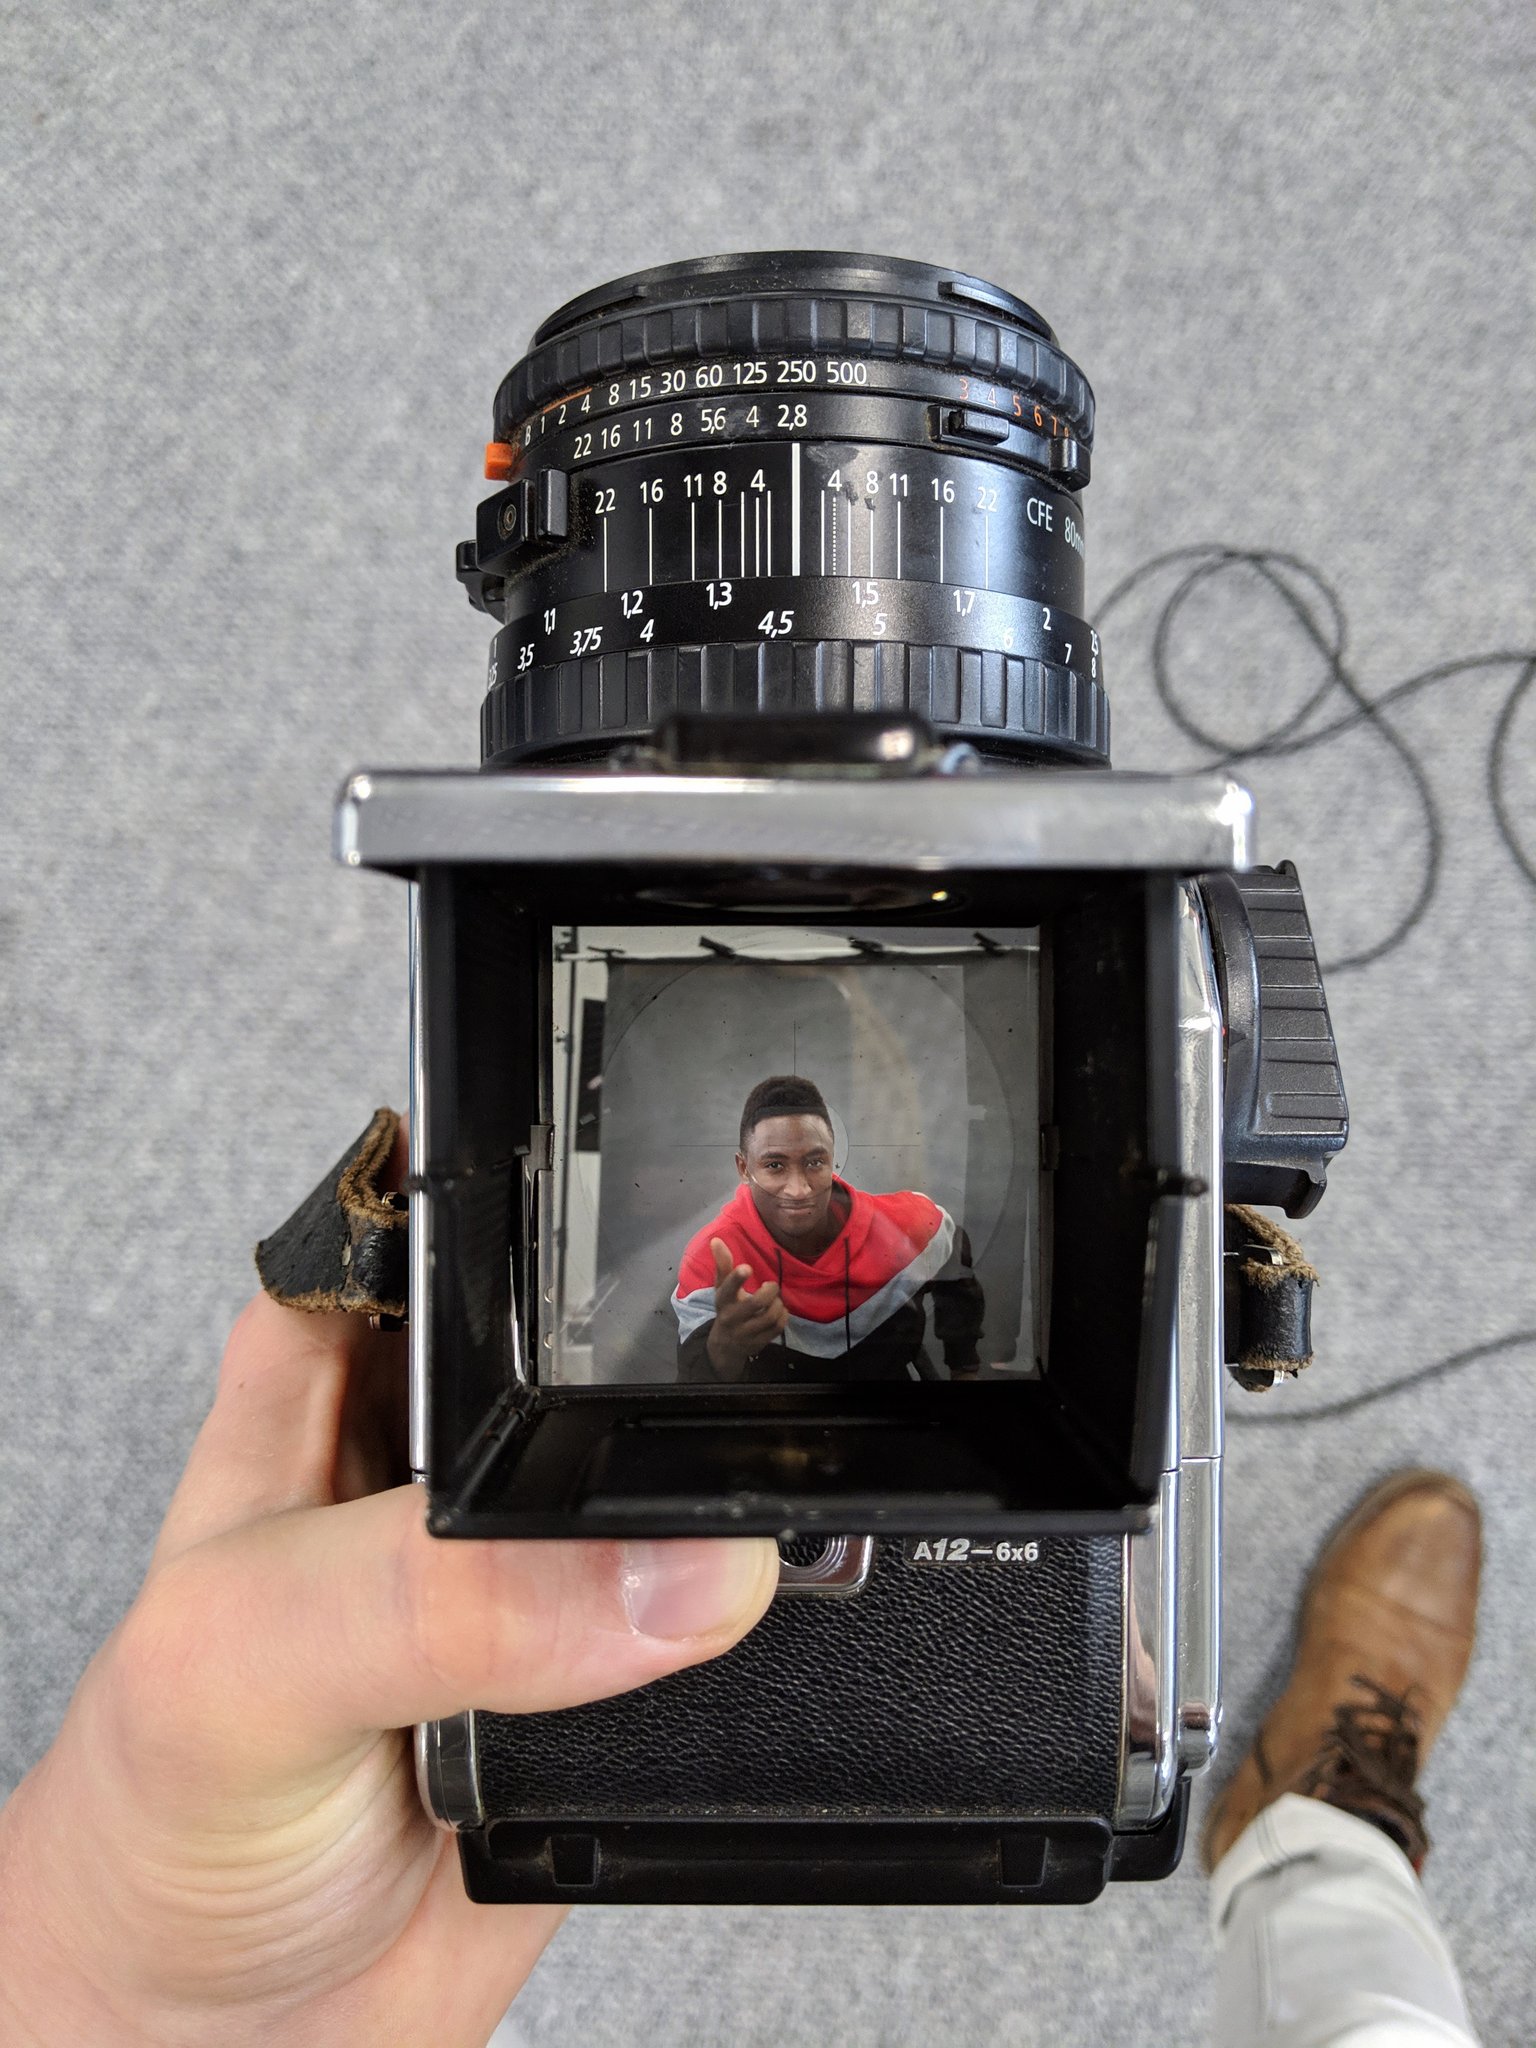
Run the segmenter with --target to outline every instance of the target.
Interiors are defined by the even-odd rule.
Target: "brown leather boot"
[[[1288,1684],[1262,1725],[1252,1750],[1217,1799],[1207,1820],[1203,1848],[1209,1871],[1261,1809],[1288,1791],[1317,1796],[1374,1822],[1400,1843],[1418,1868],[1429,1846],[1414,1780],[1462,1685],[1473,1648],[1480,1568],[1481,1524],[1477,1502],[1461,1483],[1440,1472],[1412,1469],[1394,1473],[1374,1488],[1335,1532],[1317,1559],[1304,1596],[1295,1662]]]

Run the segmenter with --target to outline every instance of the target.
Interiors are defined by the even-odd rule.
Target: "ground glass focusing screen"
[[[681,925],[566,928],[554,945],[554,1163],[541,1230],[543,1291],[552,1311],[534,1367],[543,1381],[568,1386],[684,1383],[949,1380],[1038,1373],[1042,1342],[1036,1272],[1041,1193],[1038,933],[788,929]],[[732,1373],[709,1358],[719,1239],[749,1271],[745,1290],[771,1280],[791,1319],[777,1340]],[[762,1111],[743,1135],[743,1109]]]

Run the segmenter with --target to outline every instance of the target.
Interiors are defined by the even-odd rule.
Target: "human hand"
[[[223,1361],[216,1401],[189,1457],[136,1603],[85,1672],[54,1745],[0,1813],[0,2037],[12,2048],[243,2048],[291,2043],[320,2048],[482,2048],[564,1913],[560,1907],[473,1905],[464,1895],[454,1840],[431,1825],[418,1803],[404,1725],[465,1709],[542,1712],[617,1693],[728,1649],[761,1616],[777,1581],[777,1551],[770,1540],[551,1543],[434,1540],[426,1534],[420,1489],[391,1483],[403,1467],[403,1342],[344,1314],[305,1315],[260,1297],[241,1314]]]
[[[733,1265],[730,1249],[718,1236],[710,1241],[716,1274],[715,1317],[705,1346],[716,1368],[730,1377],[738,1377],[752,1357],[785,1331],[789,1315],[774,1281],[767,1281],[754,1290],[746,1289],[753,1272],[749,1265]]]

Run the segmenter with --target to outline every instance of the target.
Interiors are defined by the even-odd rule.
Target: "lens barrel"
[[[911,262],[843,253],[797,251],[698,259],[638,273],[576,298],[545,322],[496,395],[486,471],[504,486],[479,507],[476,538],[458,548],[458,573],[473,603],[498,622],[481,719],[485,764],[597,760],[678,712],[910,714],[987,754],[1017,762],[1108,763],[1109,718],[1098,639],[1085,618],[1082,489],[1089,477],[1093,394],[1042,318],[1024,302],[979,279]]]

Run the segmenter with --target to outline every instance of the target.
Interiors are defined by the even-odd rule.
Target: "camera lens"
[[[1011,761],[1107,762],[1109,723],[1098,639],[1083,616],[1083,513],[1093,427],[1093,394],[1042,318],[1021,300],[978,279],[912,262],[850,254],[786,252],[699,259],[638,273],[576,299],[545,322],[496,395],[486,471],[505,486],[480,506],[476,539],[460,546],[457,568],[473,602],[498,621],[481,721],[486,764],[596,759],[680,711],[916,714],[940,733]]]

